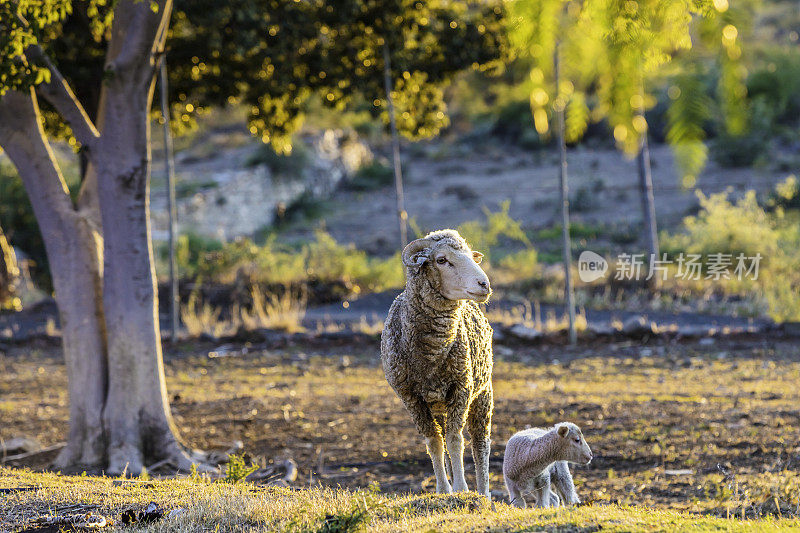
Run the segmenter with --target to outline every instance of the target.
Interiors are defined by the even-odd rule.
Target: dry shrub
[[[252,300],[252,305],[250,309],[240,309],[238,314],[245,329],[251,330],[260,328],[277,329],[293,332],[303,331],[302,321],[305,316],[307,304],[307,295],[305,289],[293,290],[286,287],[281,294],[269,294],[265,295],[252,286],[250,292]]]
[[[181,320],[189,335],[194,337],[206,334],[216,337],[231,336],[241,329],[251,330],[263,328],[283,330],[292,333],[303,330],[302,322],[305,316],[307,301],[305,289],[293,290],[287,287],[280,293],[264,294],[255,287],[250,288],[252,303],[248,309],[236,303],[227,317],[221,308],[214,307],[207,303],[199,303],[195,295],[191,296],[187,305],[181,308]]]

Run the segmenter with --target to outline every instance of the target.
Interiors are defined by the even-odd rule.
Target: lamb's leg
[[[464,446],[463,428],[466,422],[466,411],[469,395],[468,391],[465,390],[456,392],[456,399],[453,404],[449,406],[446,421],[446,431],[445,436],[447,449],[450,459],[453,472],[453,490],[456,492],[467,491],[468,487],[465,479],[463,458]]]
[[[425,437],[427,452],[431,458],[435,476],[436,476],[436,492],[449,494],[453,491],[445,472],[444,459],[445,449],[441,431],[435,422],[428,405],[421,398],[410,396],[402,398],[407,409],[411,415],[420,433]]]
[[[550,486],[550,477],[549,472],[545,472],[534,480],[534,491],[533,491],[537,501],[536,506],[542,508],[549,508],[551,504],[551,496],[552,494]]]
[[[551,468],[551,482],[556,492],[559,496],[563,505],[573,505],[581,502],[574,487],[574,483],[568,465],[566,461],[557,461]]]
[[[449,454],[446,449],[444,456],[446,474],[449,479],[453,479],[452,477],[453,475],[452,466]],[[446,433],[445,432],[445,423],[446,419],[445,415],[442,414],[434,416],[435,420],[440,429],[442,434]]]
[[[492,387],[475,398],[470,408],[467,425],[472,441],[472,454],[475,465],[476,475],[477,492],[491,499],[488,483],[489,473],[490,441],[491,421],[493,402]]]
[[[561,501],[558,495],[554,492],[553,492],[551,488],[550,497],[550,507],[557,507],[561,506]]]
[[[526,503],[523,497],[523,492],[517,484],[512,480],[504,476],[506,486],[509,496],[509,504],[521,508],[526,508]]]

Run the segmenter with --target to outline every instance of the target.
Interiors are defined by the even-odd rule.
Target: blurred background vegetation
[[[730,191],[718,179],[712,191],[703,186],[703,172],[694,183],[682,181],[681,162],[676,163],[669,184],[656,184],[656,212],[665,207],[658,188],[687,193],[693,205],[679,216],[659,217],[662,251],[674,257],[681,253],[760,253],[766,257],[758,281],[668,282],[647,300],[666,307],[693,302],[695,308],[787,320],[800,320],[800,260],[798,256],[800,204],[796,175],[800,169],[800,14],[791,0],[732,2],[726,23],[737,23],[736,41],[741,48],[735,71],[746,89],[736,119],[721,91],[728,73],[704,41],[702,23],[691,29],[698,45],[676,53],[674,60],[646,80],[653,99],[645,112],[650,140],[656,147],[666,142],[675,122],[675,101],[687,101],[684,119],[700,123],[702,143],[716,177],[729,171],[747,173]],[[387,131],[365,83],[364,90],[348,97],[348,108],[325,105],[310,99],[303,102],[304,126],[293,136],[291,153],[282,146],[251,141],[245,123],[254,111],[234,101],[216,112],[179,98],[177,127],[178,197],[184,208],[212,212],[237,199],[227,196],[221,173],[233,172],[290,186],[320,167],[320,139],[329,131],[343,132],[337,164],[346,166],[343,179],[321,193],[313,187],[275,205],[272,218],[257,230],[222,237],[185,225],[178,240],[178,261],[184,306],[208,297],[210,286],[237,286],[240,294],[249,295],[249,287],[319,287],[307,294],[310,304],[400,288],[404,281],[392,233],[366,247],[356,233],[370,231],[369,224],[343,229],[332,222],[343,204],[366,198],[385,199],[394,194]],[[403,143],[403,163],[410,167],[410,191],[419,180],[437,181],[437,175],[421,175],[425,170],[448,168],[455,175],[476,156],[495,160],[496,170],[463,169],[463,173],[482,174],[487,187],[506,187],[502,173],[513,166],[554,169],[554,138],[547,132],[538,131],[531,117],[531,58],[503,56],[503,61],[488,61],[481,67],[455,75],[430,102],[441,101],[448,120],[438,122],[439,140],[428,140],[418,131]],[[521,202],[532,212],[555,209],[553,191],[533,182],[526,200],[509,189],[506,202],[486,202],[476,186],[452,185],[437,199],[443,211],[459,212],[451,220],[474,247],[486,253],[486,266],[497,285],[525,297],[545,301],[558,301],[562,274],[552,267],[560,261],[558,222],[520,215]],[[602,216],[627,198],[626,187],[609,178],[595,177],[596,159],[573,186],[570,197],[574,220],[571,232],[575,252],[589,249],[611,255],[643,251],[640,214],[634,209],[625,220]],[[48,294],[52,289],[41,237],[22,185],[8,161],[0,159],[0,227],[23,259],[34,285]],[[571,154],[608,154],[615,148],[615,137],[607,116],[593,114],[582,136],[568,143]],[[645,287],[579,287],[579,301],[596,306],[613,306],[619,299],[611,289],[646,293]],[[80,182],[79,162],[67,143],[57,146],[59,160],[72,189]],[[154,130],[155,163],[152,192],[156,230],[162,186],[159,129]],[[163,283],[167,269],[163,233],[156,232],[157,272]],[[419,234],[434,229],[424,213],[409,212],[411,228]],[[398,89],[398,111],[405,132],[419,129],[403,109],[415,103],[403,100]],[[368,153],[349,165],[345,146],[363,146]],[[596,86],[586,91],[588,109],[597,105]],[[221,167],[198,177],[192,170],[206,164]],[[424,88],[427,80],[409,78],[408,82]],[[727,127],[733,119],[741,121],[741,128]]]

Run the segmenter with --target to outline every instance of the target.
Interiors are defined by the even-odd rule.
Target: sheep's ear
[[[566,426],[560,426],[557,431],[559,436],[563,438],[564,437],[566,437],[569,432],[569,428]]]
[[[478,264],[480,264],[484,256],[482,253],[475,251],[473,251],[473,257],[474,261]]]
[[[404,249],[402,253],[402,259],[405,266],[413,268],[420,268],[428,259],[428,248],[434,242],[430,239],[422,238],[411,242]]]

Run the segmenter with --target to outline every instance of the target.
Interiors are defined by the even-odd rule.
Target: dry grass
[[[504,498],[501,471],[504,440],[520,429],[567,420],[580,424],[595,453],[595,461],[574,471],[578,494],[604,509],[613,503],[715,516],[797,518],[800,511],[799,445],[797,437],[800,426],[800,346],[763,338],[754,340],[718,340],[714,345],[623,342],[597,345],[520,347],[496,358],[493,381],[495,396],[490,482],[498,502]],[[432,491],[434,484],[424,446],[403,406],[384,379],[376,344],[359,340],[358,344],[311,349],[304,345],[281,350],[233,349],[230,357],[207,357],[214,344],[187,344],[174,349],[181,354],[167,353],[165,367],[172,411],[185,443],[201,449],[227,448],[232,440],[242,440],[246,452],[262,465],[292,457],[299,467],[295,488],[343,486],[353,489],[376,486],[385,494]],[[37,438],[45,447],[60,442],[67,433],[66,375],[59,351],[17,346],[0,358],[0,439],[23,435]],[[468,482],[473,487],[472,466],[467,466]],[[43,468],[43,461],[27,465]]]
[[[222,310],[204,302],[198,307],[196,299],[191,298],[186,306],[182,306],[180,311],[181,321],[190,336],[195,337],[206,334],[216,337],[232,335],[237,331],[237,324],[232,320],[224,320],[222,317]]]
[[[295,291],[287,288],[280,294],[264,295],[253,287],[251,291],[252,305],[250,309],[241,309],[238,314],[244,327],[248,329],[264,328],[284,330],[290,332],[302,331],[302,321],[305,315],[307,303],[307,294],[303,291]]]
[[[318,321],[315,330],[316,333],[336,333],[348,330],[357,333],[361,333],[370,336],[379,336],[383,329],[384,321],[377,314],[373,313],[369,319],[363,314],[358,323],[354,323],[348,326],[344,324],[331,321]]]
[[[551,310],[543,317],[539,307],[539,302],[535,301],[533,307],[529,301],[523,303],[507,309],[488,306],[485,313],[490,322],[504,326],[511,326],[519,324],[535,329],[544,333],[553,333],[566,330],[568,326],[568,317],[565,313],[559,316]],[[578,332],[586,330],[587,324],[585,309],[581,308],[576,316],[576,328]]]
[[[601,505],[545,510],[520,510],[498,502],[492,507],[482,498],[472,493],[449,496],[400,494],[387,496],[365,490],[260,488],[252,485],[196,482],[190,479],[155,480],[147,483],[115,485],[111,478],[75,477],[34,473],[0,467],[0,488],[37,487],[32,490],[5,495],[0,516],[0,529],[34,526],[39,518],[68,515],[70,506],[80,505],[83,513],[88,511],[117,520],[122,512],[129,509],[140,510],[152,501],[167,510],[182,509],[174,514],[151,523],[134,525],[125,530],[146,532],[245,531],[443,531],[503,531],[540,530],[570,532],[602,529],[606,531],[800,531],[800,521],[771,519],[740,521],[638,507]]]
[[[181,310],[181,320],[189,335],[195,337],[206,334],[216,337],[231,336],[241,329],[251,330],[262,328],[283,330],[292,333],[303,330],[302,322],[306,312],[307,298],[305,292],[286,288],[282,293],[265,295],[251,287],[251,296],[252,304],[248,309],[235,304],[227,317],[222,310],[206,303],[199,305],[195,297],[191,297],[188,303]]]

